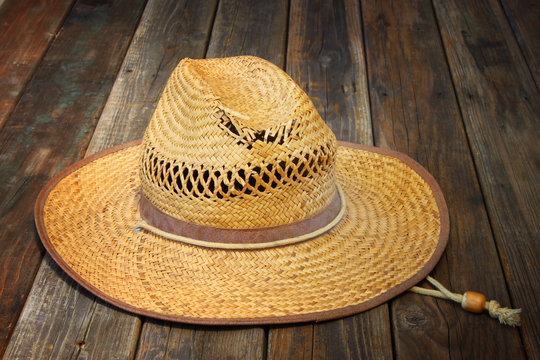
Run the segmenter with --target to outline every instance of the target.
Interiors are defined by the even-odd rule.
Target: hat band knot
[[[259,249],[287,245],[304,241],[319,236],[328,231],[338,224],[345,214],[346,203],[343,191],[340,186],[336,183],[336,192],[330,205],[320,212],[310,217],[293,223],[270,227],[247,229],[237,229],[219,228],[190,223],[173,217],[163,212],[155,206],[141,193],[139,204],[139,211],[142,221],[137,224],[136,230],[144,229],[169,239],[203,247],[230,249]]]

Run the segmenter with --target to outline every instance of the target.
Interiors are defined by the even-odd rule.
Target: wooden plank
[[[62,358],[133,359],[139,327],[133,325],[132,319],[121,312],[116,316],[110,316],[115,312],[107,311],[108,307],[100,302],[96,302],[94,296],[83,290],[61,270],[50,257],[46,256],[40,267],[39,273],[23,313],[10,342],[5,355],[5,359],[58,359]],[[30,301],[33,299],[40,299],[40,301]],[[133,333],[130,337],[124,334]],[[67,337],[71,341],[63,341]],[[104,316],[109,321],[104,321]]]
[[[289,37],[287,60],[287,71],[298,83],[311,98],[320,114],[340,140],[368,144],[372,144],[372,135],[367,84],[363,46],[362,32],[359,6],[356,1],[342,0],[332,1],[326,0],[311,2],[299,0],[293,0],[291,7]]]
[[[368,62],[375,141],[378,146],[389,147],[408,154],[428,169],[439,182],[448,204],[452,227],[448,246],[442,259],[435,269],[434,276],[455,291],[477,290],[506,304],[510,302],[491,231],[459,111],[430,0],[395,1],[362,1]],[[524,358],[518,330],[503,326],[487,316],[475,316],[460,309],[459,305],[414,294],[404,294],[391,302],[395,355],[399,358],[434,358],[438,359],[464,357],[477,358]]]
[[[211,58],[241,55],[253,55],[268,60],[281,67],[285,66],[284,62],[286,39],[288,0],[282,0],[275,1],[257,0],[245,1],[225,0],[220,3],[206,57]]]
[[[221,327],[213,328],[205,327],[196,329],[194,334],[193,353],[193,358],[198,359],[217,359],[221,358],[230,359],[264,359],[266,338],[263,328],[255,328]]]
[[[540,4],[538,1],[524,0],[501,0],[502,5],[521,48],[523,54],[538,88],[540,89],[540,30],[539,26],[540,22]]]
[[[87,145],[107,94],[111,87],[143,8],[143,0],[131,1],[124,0],[108,4],[77,3],[64,23],[63,27],[37,69],[31,82],[0,133],[0,156],[3,165],[0,169],[0,178],[5,180],[0,185],[0,196],[3,200],[0,205],[1,223],[6,224],[0,231],[0,331],[1,337],[0,354],[4,351],[8,339],[25,301],[42,257],[42,248],[34,231],[33,206],[38,193],[50,177],[68,164],[80,158]],[[24,350],[32,348],[33,343],[26,347],[16,347],[21,353],[8,353],[7,358],[25,357]],[[19,333],[16,341],[24,341],[27,334]]]
[[[312,324],[283,326],[271,328],[268,341],[268,359],[327,359],[331,358],[340,359],[381,359],[392,358],[392,348],[390,332],[390,321],[386,303],[372,310],[367,313],[338,320],[321,323],[314,326]]]
[[[363,49],[363,40],[359,4],[355,1],[328,1],[314,2],[301,0],[291,2],[287,64],[287,71],[311,97],[318,111],[340,140],[372,144],[371,124],[366,71]],[[383,305],[369,311],[344,319],[296,328],[276,327],[270,329],[268,349],[270,358],[295,358],[297,354],[307,358],[392,358],[390,325],[387,305]],[[282,342],[274,344],[274,340]]]
[[[164,325],[166,324],[162,321],[151,319],[146,319],[143,324],[136,355],[136,360],[143,360],[166,359],[168,343],[169,343],[171,328],[170,324]],[[188,349],[188,353],[184,352],[181,355],[180,350],[177,354],[177,359],[187,359],[192,358],[191,354]],[[188,335],[181,337],[184,339],[189,339],[189,336],[194,332],[187,328]],[[185,346],[179,346],[177,348],[185,349]]]
[[[148,4],[123,63],[87,152],[87,155],[108,147],[142,136],[165,82],[180,58],[188,56],[199,57],[203,55],[216,1],[183,3],[172,1],[168,3],[153,1]],[[40,270],[33,290],[36,294],[28,299],[27,310],[22,315],[12,341],[19,349],[31,346],[48,348],[53,358],[71,357],[73,353],[79,357],[102,358],[123,358],[130,359],[134,357],[141,324],[140,319],[94,299],[76,285],[78,291],[64,291],[64,283],[74,284],[55,264]],[[78,306],[76,312],[66,309],[65,301],[74,302],[82,295],[92,298]],[[42,293],[48,289],[54,289],[54,297],[44,306],[35,306],[41,303]],[[22,338],[28,328],[45,335],[38,338]],[[66,329],[62,333],[48,332],[50,328]],[[80,318],[89,319],[80,324]],[[46,255],[46,261],[51,263],[50,257]],[[39,323],[34,323],[34,318],[40,319]],[[64,316],[57,315],[65,312]]]
[[[294,324],[293,325],[283,326],[275,326],[270,329],[268,336],[268,359],[304,359],[308,360],[313,358],[312,354],[313,342],[313,324],[298,325]]]
[[[0,129],[1,129],[21,95],[43,55],[49,46],[72,6],[74,0],[48,1],[24,0],[9,0],[0,4],[0,54],[0,105]]]
[[[540,304],[540,278],[537,273],[540,266],[540,225],[538,214],[540,207],[540,183],[537,178],[540,171],[540,128],[538,118],[540,111],[540,96],[498,1],[448,2],[434,1],[435,8],[466,129],[480,180],[497,246],[501,257],[514,306],[523,308],[521,329],[524,344],[529,358],[540,358]]]
[[[77,290],[76,284],[68,279],[49,256],[45,258],[40,267],[40,273],[44,271],[51,275],[47,277],[38,277],[29,297],[42,299],[42,301],[28,301],[23,312],[27,320],[18,324],[5,354],[6,359],[18,358],[39,359],[51,358],[52,350],[57,339],[65,331],[76,331],[81,328],[81,324],[89,320],[83,316],[77,317],[78,321],[63,327],[65,318],[78,314],[81,309],[91,306],[93,297]],[[49,316],[59,319],[58,323],[49,326],[47,317],[40,316],[43,312],[50,310],[49,299],[54,298],[57,292],[73,295],[58,300],[63,302],[63,306],[57,309],[53,309]],[[74,341],[69,350],[71,354],[78,352],[80,341]],[[51,279],[55,280],[58,276],[65,280],[58,282],[55,287],[47,286]],[[24,341],[18,341],[20,337],[24,337]]]
[[[137,354],[136,360],[171,359],[263,359],[265,338],[249,328],[227,327],[214,328],[210,327],[201,327],[179,324],[166,324],[160,321],[148,319],[143,326]]]
[[[109,97],[87,151],[90,154],[109,147],[142,137],[168,78],[180,60],[185,57],[200,58],[204,57],[218,0],[206,0],[199,3],[190,0],[159,2],[152,0],[148,4]]]
[[[390,332],[390,319],[387,305],[384,304],[374,309],[370,310],[371,314],[364,316],[360,316],[350,317],[343,319],[343,324],[348,353],[348,358],[355,359],[367,359],[371,358],[378,359],[388,359],[393,358],[392,347]]]
[[[313,359],[388,359],[392,358],[392,347],[390,331],[390,320],[388,312],[388,306],[383,304],[367,313],[317,325],[314,330]]]

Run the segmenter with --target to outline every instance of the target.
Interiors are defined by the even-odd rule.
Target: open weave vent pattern
[[[184,59],[171,75],[145,134],[140,166],[141,185],[145,196],[160,210],[178,219],[203,225],[227,228],[256,228],[280,225],[302,220],[321,211],[329,205],[335,195],[334,166],[336,147],[336,138],[322,120],[307,96],[289,76],[276,66],[261,59],[247,56],[231,58],[203,60]]]

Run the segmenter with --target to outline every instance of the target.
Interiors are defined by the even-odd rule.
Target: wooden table
[[[251,358],[431,358],[540,359],[540,267],[540,180],[540,86],[539,4],[522,0],[493,0],[317,1],[163,0],[71,1],[1,0],[0,5],[0,225],[0,354],[7,359],[45,359],[90,358],[96,359]],[[281,66],[304,88],[339,139],[395,149],[413,157],[434,175],[446,196],[451,218],[451,234],[447,250],[432,274],[454,291],[477,290],[505,305],[523,308],[523,326],[519,329],[500,325],[488,316],[466,313],[455,304],[407,293],[367,312],[335,321],[285,326],[211,327],[168,323],[126,313],[95,298],[67,277],[45,253],[33,225],[33,206],[40,188],[63,167],[99,150],[142,136],[167,78],[180,59],[254,54]]]

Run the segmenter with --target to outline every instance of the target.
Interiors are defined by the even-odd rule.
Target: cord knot
[[[521,321],[520,317],[521,309],[513,309],[502,307],[496,300],[493,300],[486,302],[485,307],[491,317],[498,319],[500,323],[512,326],[521,326]]]

